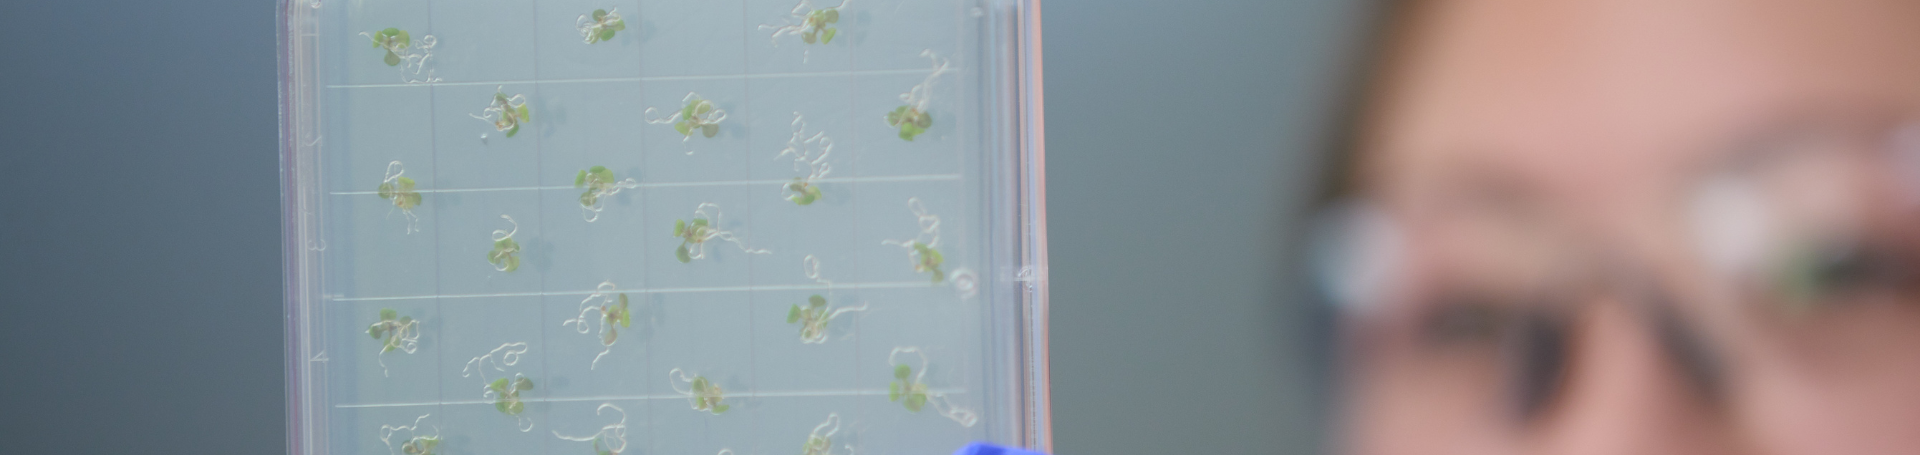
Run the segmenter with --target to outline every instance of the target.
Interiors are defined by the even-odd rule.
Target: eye
[[[1495,356],[1503,381],[1500,385],[1516,417],[1522,422],[1531,420],[1541,414],[1559,391],[1568,361],[1569,342],[1567,322],[1555,313],[1537,308],[1491,303],[1487,300],[1454,299],[1435,308],[1425,317],[1422,330],[1423,338],[1430,346],[1457,349],[1473,349]]]
[[[1874,294],[1909,296],[1920,290],[1920,272],[1910,254],[1897,248],[1878,245],[1868,242],[1818,242],[1783,255],[1772,277],[1771,286],[1781,309],[1793,315],[1799,315],[1844,303],[1855,298]]]

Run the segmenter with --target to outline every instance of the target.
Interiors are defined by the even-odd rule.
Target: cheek
[[[1878,305],[1866,308],[1848,308],[1844,314],[1827,315],[1823,320],[1767,329],[1765,336],[1742,362],[1736,412],[1745,420],[1752,439],[1780,454],[1873,453],[1904,453],[1920,446],[1920,386],[1920,314],[1908,305]]]

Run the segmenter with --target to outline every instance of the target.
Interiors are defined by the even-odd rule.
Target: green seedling
[[[574,182],[575,188],[584,188],[585,190],[581,195],[579,201],[584,211],[583,215],[588,222],[594,222],[604,207],[602,203],[604,199],[626,189],[637,188],[638,184],[633,179],[617,180],[613,172],[605,167],[596,165],[588,169],[579,171]]]
[[[930,114],[921,106],[910,103],[898,107],[886,116],[887,125],[899,129],[898,136],[904,140],[911,141],[932,126],[932,119]]]
[[[369,38],[374,48],[380,49],[384,52],[383,61],[387,66],[399,67],[404,83],[430,83],[439,81],[430,71],[426,71],[426,66],[432,55],[432,50],[438,41],[433,35],[423,35],[417,40],[412,38],[409,32],[398,28],[387,28],[373,32],[363,32],[359,35]],[[424,70],[425,76],[421,77]]]
[[[418,416],[413,425],[402,426],[382,425],[380,432],[380,440],[393,452],[393,437],[400,431],[404,430],[408,432],[408,439],[403,441],[397,453],[409,455],[434,455],[437,448],[441,441],[436,427],[434,436],[420,435],[419,430],[422,423],[431,414]]]
[[[799,171],[804,167],[808,174],[803,177],[795,177],[793,181],[782,185],[782,193],[784,198],[800,206],[810,205],[820,199],[822,192],[815,182],[826,177],[832,167],[825,161],[833,146],[832,140],[822,132],[817,132],[809,136],[805,133],[806,125],[802,116],[796,112],[792,125],[794,129],[786,147],[775,158],[779,159],[792,155],[794,162],[794,170]]]
[[[765,24],[760,26],[761,31],[772,30],[771,41],[777,46],[780,37],[784,35],[798,35],[805,44],[830,44],[838,31],[834,26],[840,20],[840,10],[848,4],[844,1],[835,7],[818,8],[814,6],[811,0],[801,0],[789,13],[781,25]]]
[[[530,115],[525,96],[517,94],[510,97],[504,94],[504,86],[500,86],[486,109],[479,115],[470,114],[470,116],[492,124],[496,131],[501,132],[508,138],[514,137],[520,129],[522,124],[530,121]]]
[[[884,119],[889,126],[898,129],[900,138],[907,141],[913,141],[917,136],[926,132],[934,124],[929,111],[931,89],[937,77],[949,70],[949,61],[935,56],[929,49],[920,55],[933,60],[933,71],[920,83],[899,97],[905,103],[887,114]]]
[[[709,219],[696,217],[690,223],[685,220],[677,220],[674,229],[674,236],[683,239],[676,251],[676,257],[680,262],[687,263],[695,259],[704,258],[704,242],[713,237],[715,230],[709,226]]]
[[[719,124],[727,118],[726,112],[711,101],[702,98],[696,93],[691,92],[682,100],[682,108],[665,118],[654,118],[659,110],[649,107],[645,112],[650,124],[672,124],[676,132],[683,136],[683,142],[689,140],[697,132],[707,138],[714,138],[719,133]]]
[[[676,258],[681,262],[686,263],[706,257],[706,247],[711,240],[719,240],[733,243],[748,254],[769,254],[769,250],[749,248],[730,231],[721,230],[717,228],[720,212],[717,204],[701,203],[697,208],[690,222],[684,218],[676,220],[673,236],[682,240],[676,251]],[[712,216],[708,214],[708,209],[712,209]]]
[[[517,418],[519,428],[523,433],[532,429],[532,421],[526,417],[521,415],[526,407],[520,393],[534,389],[533,381],[516,372],[512,379],[502,377],[487,382],[486,373],[489,366],[497,372],[506,372],[505,367],[516,365],[520,357],[528,351],[528,344],[524,342],[513,342],[503,344],[483,355],[472,358],[463,368],[461,377],[469,377],[477,373],[485,384],[482,396],[494,400],[496,410],[505,415]]]
[[[816,294],[809,296],[806,306],[792,305],[786,319],[788,324],[800,324],[800,338],[804,344],[823,344],[828,338],[828,327],[830,320],[847,312],[864,311],[869,307],[865,304],[855,307],[830,308],[826,296]],[[803,272],[808,278],[831,288],[831,281],[821,278],[819,271],[819,262],[815,256],[808,255],[803,258]]]
[[[924,380],[928,363],[926,355],[917,347],[897,347],[889,353],[888,361],[893,367],[894,380],[889,385],[889,400],[902,403],[903,407],[912,412],[918,412],[928,407],[934,408],[936,412],[967,427],[971,427],[977,423],[977,415],[972,412],[956,408],[946,398],[944,393],[932,390]],[[897,362],[896,356],[904,353],[916,354],[920,360],[920,367],[917,371],[907,364]]]
[[[932,282],[936,284],[941,283],[945,280],[945,273],[940,269],[943,259],[941,253],[930,245],[915,241],[910,244],[911,251],[910,258],[914,264],[914,271],[920,273],[929,273]]]
[[[831,455],[832,443],[831,438],[840,430],[840,423],[837,413],[830,413],[825,421],[816,426],[810,433],[803,446],[802,455]],[[847,453],[852,453],[852,449],[849,445]]]
[[[895,365],[894,372],[895,381],[890,382],[889,395],[889,401],[902,402],[905,408],[914,412],[919,412],[926,405],[928,398],[928,389],[925,383],[912,377],[912,369],[907,365]]]
[[[632,315],[629,300],[626,294],[617,292],[612,282],[602,282],[595,291],[580,302],[580,314],[575,318],[563,321],[562,326],[573,326],[578,333],[585,334],[591,333],[592,329],[588,325],[590,320],[598,321],[601,342],[604,350],[596,356],[590,365],[590,369],[597,367],[597,362],[610,352],[611,348],[618,339],[619,329],[631,327]]]
[[[380,352],[379,362],[383,369],[383,375],[387,375],[387,368],[384,362],[384,354],[395,350],[410,354],[416,352],[419,338],[418,321],[409,316],[400,316],[395,309],[387,308],[380,311],[380,320],[371,324],[367,332],[373,338],[382,342],[382,348]]]
[[[792,305],[787,318],[788,324],[797,324],[801,325],[800,336],[803,343],[812,344],[824,343],[828,338],[828,324],[830,320],[846,312],[867,310],[867,306],[834,309],[830,308],[825,297],[817,294],[809,296],[807,306]]]
[[[404,60],[403,55],[407,54],[407,49],[412,43],[410,35],[407,31],[396,28],[387,28],[370,35],[373,47],[385,50],[384,63],[390,66],[399,66]]]
[[[693,410],[709,412],[714,415],[719,415],[730,409],[730,405],[723,403],[724,393],[720,385],[700,375],[688,377],[682,369],[676,368],[670,371],[670,379],[688,383],[688,390],[681,390],[676,386],[676,391],[688,397]]]
[[[510,416],[516,416],[523,412],[525,403],[521,400],[520,392],[534,389],[533,381],[517,374],[515,379],[511,381],[507,378],[498,378],[488,384],[488,389],[494,396],[496,410]]]
[[[939,225],[940,221],[938,217],[928,213],[919,198],[908,198],[907,206],[917,219],[922,232],[911,240],[885,240],[882,244],[900,246],[905,248],[913,270],[917,273],[929,273],[933,284],[942,284],[946,278],[945,272],[941,269],[944,259],[937,247],[940,239]]]
[[[603,403],[596,410],[595,415],[600,415],[605,411],[610,409],[620,414],[620,421],[604,426],[596,433],[590,436],[580,437],[566,436],[554,430],[554,435],[560,439],[579,442],[591,442],[593,449],[597,455],[619,455],[624,452],[627,446],[626,434],[627,428],[625,424],[627,416],[622,409],[610,403]]]
[[[416,189],[415,180],[404,176],[404,165],[399,161],[390,162],[382,182],[377,189],[377,193],[382,199],[389,200],[398,211],[408,220],[406,232],[410,234],[419,230],[418,225],[419,217],[412,211],[421,205],[423,197]]]
[[[434,451],[440,442],[439,438],[435,437],[415,437],[403,444],[401,450],[402,454],[415,455],[434,455]]]
[[[803,206],[809,205],[817,201],[821,196],[821,191],[819,187],[801,177],[795,177],[793,181],[783,185],[782,190],[786,195],[786,199],[798,205]]]
[[[580,16],[577,21],[577,28],[583,37],[585,43],[590,44],[613,39],[617,32],[625,30],[626,24],[615,8],[611,11],[604,9],[597,9],[589,14]]]
[[[509,215],[500,215],[514,226],[509,230],[495,230],[492,235],[493,248],[488,254],[487,258],[497,271],[506,272],[513,272],[519,267],[521,246],[512,238],[517,231],[517,223]]]

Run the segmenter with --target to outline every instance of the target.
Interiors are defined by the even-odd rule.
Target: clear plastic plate
[[[1045,262],[1037,8],[1030,0],[705,1],[563,0],[298,0],[282,4],[283,163],[291,453],[939,454],[979,441],[1047,449]]]

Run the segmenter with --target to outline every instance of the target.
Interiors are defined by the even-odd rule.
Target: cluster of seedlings
[[[502,415],[516,418],[520,432],[531,431],[532,421],[523,415],[527,401],[521,394],[534,390],[534,381],[518,372],[488,380],[488,370],[505,374],[529,350],[526,341],[504,344],[467,362],[461,377],[478,374],[484,386],[482,393]],[[795,112],[791,137],[776,158],[793,160],[793,170],[806,173],[781,186],[782,198],[799,206],[809,206],[824,197],[819,184],[832,170],[827,160],[834,143],[823,131],[808,132],[804,117]],[[978,419],[970,412],[953,407],[940,392],[926,384],[928,358],[918,347],[899,347],[888,355],[894,380],[889,384],[888,399],[915,413],[929,407],[969,428]],[[578,315],[561,323],[584,335],[596,332],[603,349],[593,359],[590,369],[611,351],[622,330],[632,328],[633,309],[627,295],[605,281],[580,302]],[[867,305],[832,307],[832,283],[820,276],[818,259],[810,254],[802,260],[804,275],[827,288],[826,293],[809,295],[805,304],[791,304],[785,322],[798,326],[801,343],[818,344],[828,341],[830,321],[843,314],[867,310]],[[690,218],[675,220],[673,236],[681,241],[674,254],[683,264],[707,257],[707,245],[715,240],[733,243],[748,254],[769,254],[767,250],[750,248],[731,232],[721,228],[720,211],[717,204],[701,203]],[[417,40],[404,29],[390,28],[364,34],[381,53],[384,65],[401,68],[406,83],[439,82],[425,69],[437,40],[429,34]],[[899,97],[903,103],[885,115],[885,122],[902,140],[913,141],[935,125],[929,109],[935,80],[950,70],[949,62],[928,51],[920,55],[933,61],[933,68],[923,81]],[[761,25],[776,46],[783,36],[797,36],[805,45],[830,44],[836,38],[846,2],[830,7],[818,7],[810,0],[801,0],[779,24]],[[935,285],[947,280],[940,247],[939,217],[930,214],[917,197],[906,201],[921,230],[914,238],[882,242],[904,248],[915,273],[925,273]],[[689,91],[677,109],[662,117],[654,107],[644,110],[649,124],[671,125],[685,143],[695,137],[716,138],[728,113],[714,102]],[[611,169],[597,165],[577,172],[574,181],[586,222],[596,221],[607,198],[640,185],[633,178],[618,179]],[[400,161],[392,161],[376,193],[407,219],[407,233],[417,232],[423,195]],[[381,344],[380,354],[396,351],[413,354],[418,347],[420,321],[387,307],[366,332]],[[720,383],[675,367],[669,374],[674,390],[688,398],[692,410],[719,415],[731,409]],[[531,118],[526,95],[507,95],[501,85],[481,113],[469,115],[489,123],[495,131],[512,139]],[[409,426],[381,426],[380,440],[393,450],[409,455],[434,455],[443,442],[436,427],[432,435],[421,431],[426,414]],[[610,402],[595,408],[596,417],[612,410],[620,419],[587,436],[553,435],[564,440],[590,443],[597,455],[618,455],[628,449],[626,412]],[[585,44],[611,41],[628,26],[617,8],[596,10],[579,16],[574,25]],[[512,272],[520,268],[522,248],[515,238],[519,225],[511,216],[501,215],[512,228],[493,231],[487,260],[497,271]],[[801,455],[832,455],[834,435],[841,429],[840,416],[832,412],[806,437]],[[902,353],[919,356],[918,369],[897,359]],[[394,439],[404,430],[406,439]]]

